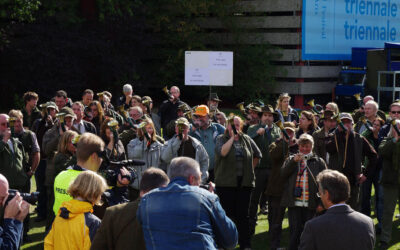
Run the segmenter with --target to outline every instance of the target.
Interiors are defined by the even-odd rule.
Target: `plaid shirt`
[[[309,193],[308,173],[306,166],[306,164],[307,164],[305,160],[302,160],[299,164],[299,169],[297,174],[296,183],[296,188],[300,188],[302,189],[302,193],[300,197],[296,197],[295,200],[295,206],[306,207],[308,207]]]

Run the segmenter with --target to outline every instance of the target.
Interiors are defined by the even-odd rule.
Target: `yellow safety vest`
[[[73,199],[67,192],[68,189],[70,185],[77,177],[82,171],[79,170],[67,169],[58,174],[55,179],[54,184],[54,196],[55,198],[53,208],[55,215],[57,215],[60,207],[63,202],[72,200]]]

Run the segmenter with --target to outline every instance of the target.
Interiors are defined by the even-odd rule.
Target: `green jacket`
[[[54,181],[55,177],[61,172],[65,170],[70,166],[72,166],[76,164],[76,159],[75,155],[66,154],[58,152],[57,152],[53,160],[54,167],[54,171],[52,181]]]
[[[253,125],[248,128],[247,134],[252,138],[259,148],[260,149],[263,156],[259,163],[256,167],[259,168],[268,168],[270,169],[272,165],[271,161],[271,157],[269,151],[269,146],[279,138],[281,131],[274,123],[270,131],[270,136],[268,136],[266,131],[263,135],[261,135],[257,134],[257,130],[260,128],[264,128],[266,127],[260,124],[256,124],[258,125]]]
[[[108,207],[102,220],[102,222],[92,242],[91,249],[98,250],[106,250],[110,249],[117,250],[123,250],[129,248],[141,250],[142,249],[146,249],[142,229],[136,218],[136,213],[140,199],[135,200],[135,201]]]
[[[226,143],[229,139],[228,135],[223,134],[218,136],[216,140],[215,163],[214,176],[215,174],[215,182],[216,186],[225,187],[237,187],[237,177],[236,162],[235,151],[232,145],[229,153],[225,156],[221,156],[221,150],[217,145],[222,145]],[[244,149],[244,161],[243,172],[242,187],[254,187],[255,181],[254,170],[252,166],[253,158],[253,150],[251,144],[251,139],[248,135],[244,134],[239,139]]]
[[[7,143],[2,140],[0,142],[0,173],[4,175],[7,179],[9,183],[9,187],[13,189],[20,189],[26,185],[28,177],[24,168],[24,161],[26,161],[24,149],[22,143],[18,139],[12,138],[11,139],[14,150],[14,154],[11,150]]]
[[[267,188],[265,194],[271,196],[278,197],[282,196],[283,191],[286,180],[281,176],[281,168],[285,160],[289,155],[297,152],[298,148],[297,144],[289,148],[288,144],[285,140],[281,138],[275,142],[270,145],[269,149],[269,153],[271,157],[272,166],[268,180]]]
[[[326,162],[326,157],[327,153],[326,148],[326,140],[325,132],[324,128],[321,128],[321,129],[313,133],[314,145],[313,151],[316,155],[320,157]]]
[[[26,161],[24,163],[24,167],[26,171],[29,171],[32,164],[32,157],[31,157],[34,152],[33,153],[34,145],[35,141],[33,141],[33,138],[37,138],[36,137],[32,131],[24,129],[24,131],[20,134],[16,135],[16,137],[22,144],[24,148],[25,157]]]
[[[400,168],[400,141],[393,142],[393,137],[386,137],[381,143],[379,147],[379,154],[383,159],[383,163],[381,183],[384,186],[395,187],[397,188],[400,182],[399,170]]]
[[[25,106],[21,111],[23,115],[23,124],[24,126],[30,128],[28,129],[32,129],[32,127],[36,119],[38,119],[42,117],[41,112],[36,106],[32,111],[30,116],[27,112],[25,108]]]
[[[344,165],[345,147],[345,139],[343,132],[335,132],[329,139],[329,141],[326,146],[326,150],[330,153],[329,165],[329,169],[337,170],[345,175],[348,179],[351,185],[355,185],[357,182],[357,176],[362,173],[362,164],[366,156],[368,159],[368,165],[364,174],[367,177],[372,176],[375,170],[377,159],[377,154],[373,147],[369,143],[364,137],[357,133],[353,132],[350,134],[353,138],[353,144],[348,144],[348,150],[346,156],[346,162]],[[354,152],[351,154],[348,152]]]
[[[281,169],[281,175],[286,181],[285,189],[284,190],[281,201],[281,206],[286,207],[294,207],[295,200],[294,195],[293,196],[299,168],[299,164],[294,161],[294,156],[292,155],[286,160]],[[327,168],[326,164],[323,159],[315,155],[313,155],[307,162],[308,169],[313,173],[308,172],[308,187],[309,192],[308,209],[315,209],[318,204],[318,200],[317,196],[318,188],[316,181],[316,178],[318,174]]]

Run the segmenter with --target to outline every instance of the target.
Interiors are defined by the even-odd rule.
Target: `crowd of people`
[[[6,249],[17,249],[24,242],[29,242],[29,205],[23,198],[31,190],[31,176],[35,177],[38,194],[35,221],[46,221],[45,249],[125,249],[128,245],[136,249],[229,249],[239,245],[240,249],[250,249],[259,214],[268,215],[268,240],[271,249],[374,249],[376,237],[380,233],[379,247],[386,250],[390,245],[394,212],[399,199],[400,129],[400,101],[391,104],[388,118],[371,96],[365,96],[353,114],[341,112],[334,102],[300,111],[290,108],[290,96],[286,93],[279,95],[275,107],[258,100],[240,108],[240,115],[223,113],[217,108],[221,100],[213,92],[204,104],[191,107],[180,99],[180,89],[175,86],[165,90],[167,98],[156,111],[151,97],[134,95],[132,85],[126,84],[122,88],[123,95],[112,104],[112,94],[107,91],[95,94],[91,89],[84,90],[81,101],[73,102],[62,89],[57,91],[53,99],[38,105],[39,97],[35,92],[26,92],[23,97],[25,106],[20,110],[12,109],[6,114],[0,114],[0,199],[5,207],[0,245]],[[287,210],[290,235],[287,247],[282,244],[282,224]],[[375,207],[376,226],[371,218],[371,207]],[[9,189],[18,190],[12,199],[8,199]],[[375,191],[375,201],[371,200],[372,184]]]

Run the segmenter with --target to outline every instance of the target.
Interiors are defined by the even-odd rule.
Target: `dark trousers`
[[[276,249],[280,247],[280,243],[282,230],[282,225],[284,218],[285,210],[286,208],[281,206],[280,204],[281,200],[281,197],[268,196],[268,213],[269,231],[270,245],[270,249]]]
[[[23,222],[23,235],[26,236],[29,230],[29,228],[30,214],[28,213]],[[32,177],[28,177],[27,183],[26,184],[20,191],[23,193],[30,193],[31,189],[31,183],[30,178]]]
[[[371,197],[372,185],[374,185],[375,193],[375,204],[376,214],[379,224],[378,223],[379,228],[381,226],[383,211],[383,189],[379,183],[380,175],[381,171],[376,171],[376,172],[375,176],[374,174],[371,179],[368,178],[361,186],[361,212],[369,217],[371,213]]]
[[[352,209],[356,211],[360,211],[360,201],[359,197],[360,193],[360,185],[358,184],[352,184],[354,185],[350,185],[350,197],[348,201],[347,202],[348,205],[351,206]]]
[[[214,182],[214,169],[209,170],[211,169],[208,170],[209,176],[207,182]]]
[[[251,247],[251,238],[249,224],[249,219],[248,214],[250,198],[252,189],[251,187],[221,187],[217,186],[216,189],[218,195],[220,199],[221,204],[227,215],[232,221],[236,224],[239,236],[239,244],[241,249]]]
[[[35,175],[36,185],[38,193],[39,192],[37,208],[38,217],[46,218],[47,214],[47,193],[46,186],[44,185],[45,179],[46,164],[46,160],[42,159],[44,160],[40,160],[40,162],[36,170]]]
[[[54,187],[53,185],[49,187],[49,186],[46,187],[47,191],[47,208],[46,227],[46,234],[50,229],[53,222],[55,218],[55,215],[53,210],[54,200],[55,200],[54,193]]]
[[[305,223],[309,220],[314,217],[315,211],[311,210],[307,207],[298,207],[294,206],[296,207],[289,207],[288,211],[288,215],[290,231],[290,235],[289,250],[297,250],[300,242],[300,237],[302,232],[304,228]]]
[[[255,180],[255,187],[252,192],[251,195],[249,210],[249,217],[250,221],[251,233],[254,234],[256,224],[257,220],[257,213],[258,207],[260,204],[260,209],[264,204],[265,206],[265,199],[262,199],[263,196],[268,183],[269,174],[270,170],[266,168],[257,168],[254,170],[256,179]]]

